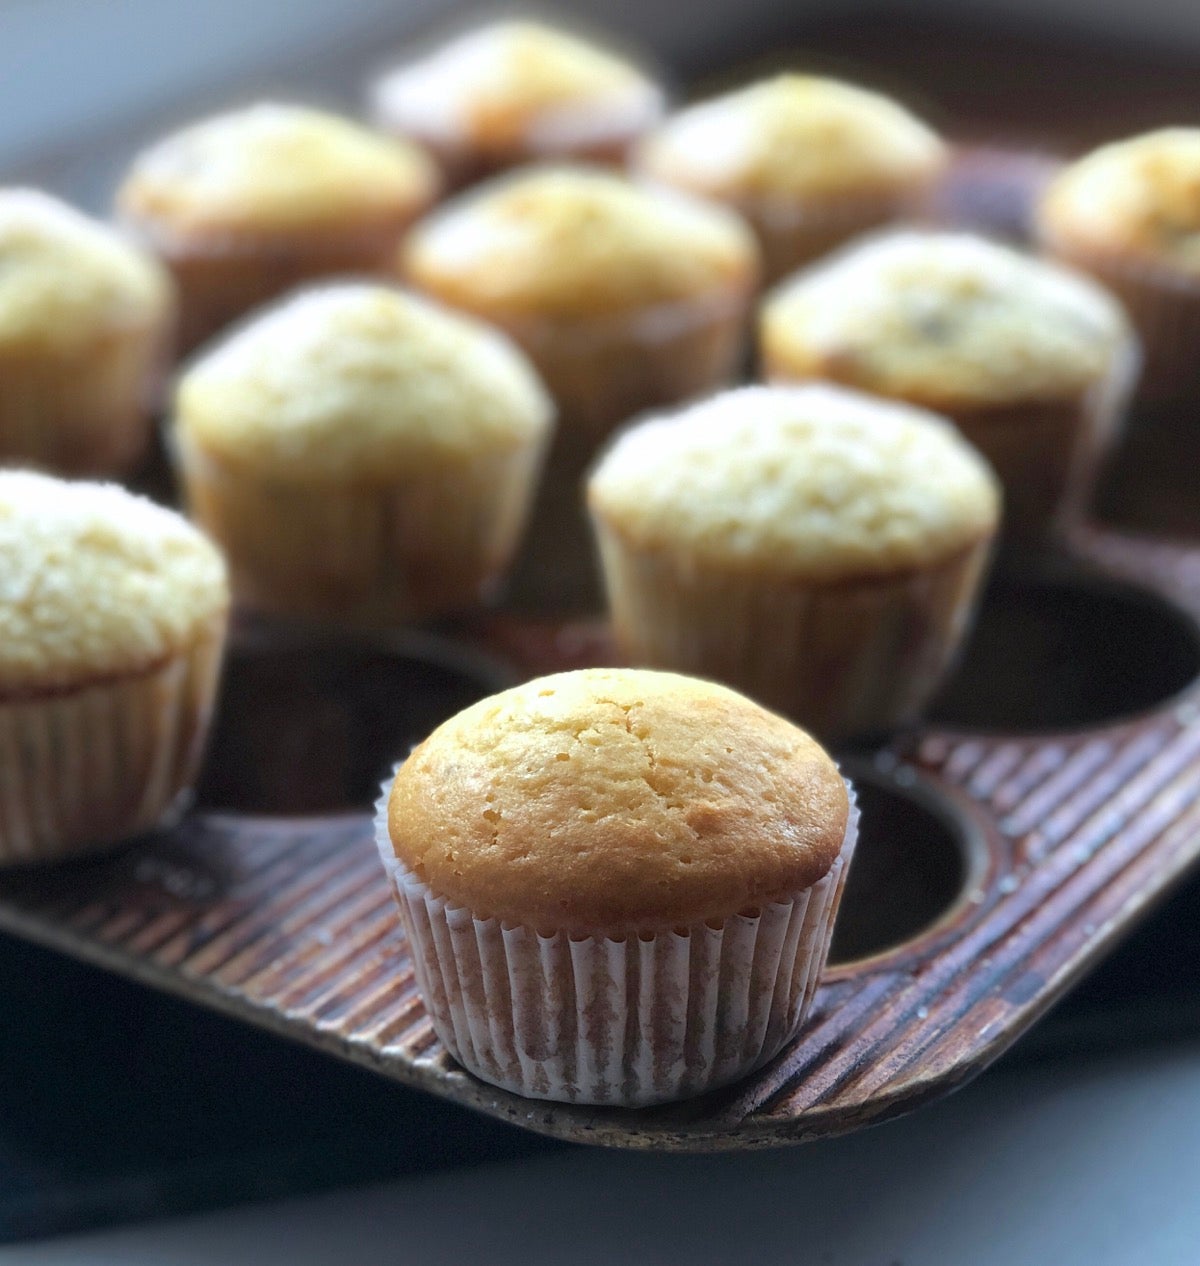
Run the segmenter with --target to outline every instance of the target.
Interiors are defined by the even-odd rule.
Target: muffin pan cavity
[[[213,738],[196,797],[199,810],[261,815],[309,815],[368,810],[391,767],[438,724],[465,706],[509,683],[501,667],[441,638],[409,636],[343,642],[311,634],[262,627],[234,639],[226,666]]]
[[[1152,590],[1066,564],[1034,572],[997,576],[986,592],[973,630],[952,677],[942,689],[930,712],[934,723],[966,730],[1042,733],[1102,725],[1139,715],[1176,697],[1200,677],[1200,629],[1193,617]]]
[[[843,761],[843,770],[852,780],[862,815],[857,848],[836,924],[830,958],[830,969],[852,970],[855,965],[910,950],[946,928],[978,897],[989,866],[989,852],[981,833],[964,813],[908,767],[886,760],[879,765]]]

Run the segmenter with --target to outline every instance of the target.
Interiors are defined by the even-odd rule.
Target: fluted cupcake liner
[[[0,865],[42,862],[97,850],[169,822],[178,811],[198,769],[210,723],[220,668],[224,629],[202,637],[188,652],[177,654],[150,671],[49,694],[0,700]]]
[[[1131,338],[1116,350],[1106,373],[1076,399],[1059,401],[1034,401],[995,407],[944,411],[967,439],[988,459],[1004,486],[1003,542],[1006,548],[1018,551],[1044,545],[1080,518],[1090,502],[1101,466],[1120,432],[1142,361],[1137,342]]]
[[[812,584],[764,571],[720,570],[673,551],[638,548],[596,516],[594,520],[614,633],[624,655],[632,665],[674,670],[719,681],[794,719],[824,742],[883,734],[915,719],[944,677],[965,635],[991,548],[990,537],[934,565],[895,575]]]
[[[122,227],[147,250],[156,255],[173,275],[179,298],[179,352],[188,353],[245,314],[306,282],[337,276],[369,276],[396,281],[395,255],[405,230],[429,207],[425,203],[410,214],[385,223],[292,233],[256,233],[212,230],[185,234],[167,232],[151,222],[127,213],[122,216]]]
[[[182,481],[191,515],[221,546],[227,558],[235,600],[249,608],[367,626],[388,626],[475,605],[486,599],[502,580],[524,530],[545,452],[542,441],[501,453],[483,454],[424,471],[408,470],[390,482],[272,479],[221,461],[177,435],[168,435],[168,446]]]
[[[169,328],[131,324],[115,325],[78,349],[43,348],[0,351],[0,464],[31,466],[63,475],[118,476],[132,471],[146,449],[151,433],[151,411],[162,374],[169,338]]]
[[[1103,252],[1089,250],[1042,230],[1038,242],[1044,253],[1095,278],[1115,295],[1123,306],[1141,342],[1142,362],[1136,398],[1158,404],[1189,398],[1200,386],[1200,359],[1195,351],[1200,344],[1200,284],[1187,278]]]
[[[665,930],[628,929],[546,935],[534,928],[476,914],[439,896],[394,856],[387,825],[388,783],[377,806],[376,838],[409,941],[417,980],[439,1038],[458,1062],[486,1082],[529,1097],[576,1103],[633,1107],[693,1096],[738,1079],[772,1059],[801,1029],[828,955],[834,922],[857,837],[858,813],[851,788],[850,815],[842,848],[824,878],[794,896],[727,919]]]
[[[821,200],[747,195],[729,199],[731,203],[753,228],[763,253],[763,286],[770,286],[856,237],[894,222],[920,218],[934,180],[930,178],[915,180],[904,187],[875,193],[848,194]]]

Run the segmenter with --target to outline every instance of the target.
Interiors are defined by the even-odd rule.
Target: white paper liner
[[[169,323],[160,321],[150,324],[114,325],[78,349],[0,352],[0,463],[28,465],[67,475],[116,476],[131,471],[145,451],[151,432],[151,403],[162,374],[169,338]]]
[[[198,769],[208,731],[219,674],[224,628],[202,638],[190,652],[174,656],[150,672],[46,696],[0,701],[0,865],[41,862],[94,851],[164,824],[174,816]]]
[[[166,446],[182,483],[191,515],[220,546],[229,563],[232,589],[239,604],[253,609],[330,620],[361,627],[388,627],[479,605],[491,596],[509,568],[527,524],[548,441],[546,436],[533,437],[517,448],[396,471],[389,481],[381,475],[372,481],[276,477],[219,460],[171,428]]]
[[[772,1059],[801,1028],[828,956],[834,922],[857,837],[859,814],[851,786],[849,819],[842,848],[824,877],[789,901],[769,904],[756,913],[735,915],[716,928],[703,922],[675,931],[577,937],[561,932],[549,935],[493,917],[480,918],[438,896],[395,856],[386,824],[390,779],[376,808],[376,840],[409,940],[417,981],[438,1036],[457,1061],[484,1081],[532,1098],[596,1105],[641,1106],[696,1095],[742,1077]]]
[[[673,670],[719,681],[788,716],[825,742],[886,733],[915,719],[949,671],[973,615],[992,546],[988,537],[938,564],[894,575],[822,584],[761,572],[710,567],[684,550],[638,548],[593,511],[593,519],[613,629],[623,655],[633,665]]]

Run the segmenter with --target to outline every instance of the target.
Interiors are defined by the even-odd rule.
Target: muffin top
[[[528,146],[559,152],[622,131],[635,132],[657,121],[664,108],[664,92],[634,65],[611,52],[568,33],[528,20],[503,20],[475,29],[445,44],[422,59],[397,68],[377,81],[374,91],[375,112],[384,125],[436,141],[466,141],[479,151],[505,153]]]
[[[321,285],[293,294],[234,332],[188,368],[176,386],[175,413],[178,432],[223,461],[300,480],[389,479],[412,462],[463,462],[481,453],[504,452],[544,438],[552,424],[552,406],[535,373],[515,346],[495,330],[394,288],[364,281]]]
[[[761,342],[772,378],[823,378],[935,408],[949,409],[1073,398],[1106,376],[1118,350],[1128,346],[1132,335],[1122,309],[1105,290],[1082,276],[969,234],[902,231],[865,240],[798,274],[770,295],[761,315]]]
[[[903,107],[882,95],[832,79],[787,73],[686,108],[672,117],[639,148],[638,165],[642,170],[672,184],[712,195],[817,199],[859,194],[887,193],[937,171],[945,160],[945,146],[933,131]]]
[[[125,215],[164,234],[215,233],[285,233],[327,228],[389,226],[404,223],[433,199],[438,181],[432,162],[421,150],[403,141],[379,136],[352,122],[324,112],[294,105],[262,103],[199,121],[166,137],[137,157],[118,193],[118,207]]]
[[[662,928],[729,916],[808,888],[827,872],[842,846],[849,816],[848,791],[833,762],[813,739],[790,723],[725,687],[669,673],[624,669],[590,669],[542,677],[484,700],[447,721],[414,751],[397,774],[388,803],[389,834],[397,857],[436,893],[476,913],[533,925],[540,930]]]
[[[0,345],[11,347],[71,347],[88,342],[115,327],[159,323],[167,317],[172,307],[171,285],[162,268],[111,229],[43,193],[28,189],[0,189]]]
[[[223,619],[229,602],[225,565],[216,548],[181,516],[113,485],[65,481],[25,471],[0,471],[0,690],[7,696],[43,693],[153,669]]]
[[[638,549],[668,549],[715,568],[761,571],[784,579],[825,582],[884,575],[936,564],[995,532],[999,517],[1000,488],[988,465],[949,423],[933,414],[835,387],[814,385],[799,387],[750,387],[733,390],[629,429],[610,448],[590,477],[587,502],[600,521]]]
[[[605,171],[580,165],[527,169],[486,183],[427,218],[410,236],[404,264],[415,283],[457,306],[492,315],[535,315],[570,318],[624,313],[650,305],[685,300],[754,284],[758,251],[745,224],[730,212],[669,191],[647,188]]]
[[[1200,276],[1200,128],[1169,128],[1104,146],[1065,168],[1046,190],[1036,214],[1043,236],[1062,239],[1088,251],[1118,254],[1133,261],[1160,266],[1191,278]]]

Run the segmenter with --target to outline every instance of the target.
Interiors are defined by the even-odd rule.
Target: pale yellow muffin
[[[827,380],[936,410],[949,416],[994,466],[1006,486],[1006,530],[1016,540],[1037,544],[1083,499],[1099,456],[1119,420],[1136,368],[1135,339],[1117,300],[1086,277],[969,234],[901,231],[867,239],[796,275],[769,296],[761,313],[760,340],[763,371],[773,381]]]
[[[492,329],[389,286],[344,281],[315,287],[280,302],[190,365],[177,384],[172,441],[192,512],[222,545],[230,559],[236,597],[251,606],[349,622],[396,623],[475,603],[497,585],[519,540],[552,424],[552,404],[519,350]]]
[[[459,186],[508,167],[539,160],[568,159],[621,163],[632,141],[662,118],[666,93],[644,70],[615,52],[569,32],[527,19],[505,19],[472,29],[382,74],[371,86],[373,116],[384,130],[419,142],[440,158],[448,181]]]
[[[377,135],[349,120],[298,105],[261,103],[199,121],[165,137],[136,158],[117,194],[117,208],[124,222],[161,256],[175,274],[181,288],[185,347],[190,347],[247,310],[305,279],[340,272],[387,274],[401,234],[434,202],[439,182],[433,162],[416,146]]]
[[[882,732],[914,719],[937,686],[961,639],[999,520],[999,487],[986,462],[937,415],[833,387],[747,387],[636,426],[618,438],[591,475],[588,490],[616,638],[632,662],[690,672],[727,682],[829,739]]]
[[[28,189],[0,189],[0,463],[35,465],[64,473],[114,474],[129,471],[144,451],[149,434],[151,404],[169,345],[174,306],[171,282],[160,266],[110,229],[44,193]]]
[[[1200,381],[1200,362],[1194,352],[1200,336],[1200,128],[1168,128],[1102,147],[1065,168],[1045,191],[1035,214],[1035,231],[1045,251],[1092,274],[1122,299],[1143,341],[1146,361],[1142,387],[1148,396],[1169,398],[1187,395]]]
[[[215,694],[229,603],[225,565],[215,548],[180,516],[112,485],[67,482],[30,472],[0,472],[0,862],[42,860],[88,850],[149,830],[170,815],[198,768]]]
[[[701,1092],[765,1062],[796,1031],[826,956],[833,918],[854,839],[855,815],[845,782],[821,747],[797,727],[725,687],[672,674],[629,669],[592,669],[539,678],[474,705],[442,725],[402,764],[380,809],[379,843],[405,918],[426,1003],[450,1051],[479,1076],[525,1093],[587,1102],[640,1103]],[[589,1016],[593,993],[610,1004],[564,1031],[563,1014]],[[531,978],[531,996],[507,994],[507,981]],[[560,1040],[546,1041],[546,1025],[559,1027]],[[488,1016],[482,1027],[471,1022],[473,1008]]]
[[[403,258],[406,274],[424,291],[500,326],[528,352],[559,406],[560,429],[526,553],[518,567],[516,586],[520,600],[556,609],[587,606],[595,587],[578,482],[599,443],[618,425],[647,408],[696,397],[730,381],[739,368],[758,259],[752,235],[733,213],[669,191],[655,191],[594,167],[530,168],[485,184],[435,213],[413,232]]]
[[[732,205],[752,223],[762,244],[767,280],[774,280],[870,227],[901,217],[913,209],[945,166],[947,149],[934,131],[899,104],[882,95],[837,80],[798,74],[784,74],[685,108],[648,137],[638,150],[634,166],[648,177]]]

